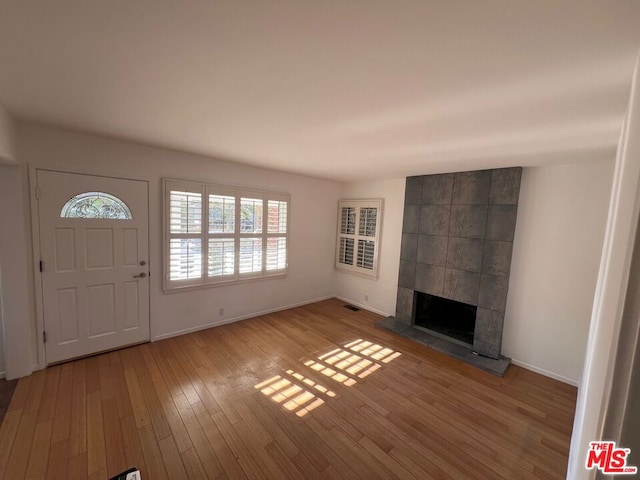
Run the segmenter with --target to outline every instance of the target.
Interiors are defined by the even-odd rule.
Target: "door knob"
[[[148,275],[144,272],[142,272],[138,274],[133,276],[133,278],[144,278]]]

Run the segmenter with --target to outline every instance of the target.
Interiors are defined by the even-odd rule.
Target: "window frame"
[[[167,178],[162,178],[163,228],[163,289],[165,293],[237,284],[264,279],[284,277],[288,274],[288,263],[290,247],[289,241],[291,200],[289,194],[261,190]],[[201,226],[199,234],[171,233],[170,228],[170,191],[183,191],[201,194]],[[170,277],[170,244],[172,238],[199,238],[201,243],[201,274],[198,278],[173,281]],[[209,233],[209,195],[234,197],[234,232]],[[209,276],[209,241],[216,238],[221,239],[234,239],[234,274]],[[240,243],[242,238],[261,238],[261,271],[240,273]],[[249,232],[242,232],[241,213],[241,201],[247,198],[262,200],[262,224],[261,233]],[[267,246],[269,238],[284,238],[286,243],[284,268],[267,270]],[[286,202],[285,232],[270,233],[268,225],[269,201]]]
[[[338,203],[337,218],[335,262],[335,269],[342,272],[377,280],[379,271],[379,256],[381,237],[381,230],[383,207],[383,199],[341,199]],[[358,266],[358,244],[359,240],[374,240],[373,268],[369,269]],[[361,208],[376,208],[376,223],[374,236],[361,235],[359,231],[360,223]],[[341,233],[342,219],[342,208],[354,207],[356,211],[355,220],[354,234]],[[342,238],[352,238],[354,242],[353,264],[340,263],[340,247]]]

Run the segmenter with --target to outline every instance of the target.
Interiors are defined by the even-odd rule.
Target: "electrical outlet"
[[[219,314],[220,316],[224,316],[224,308],[220,308],[219,310]]]

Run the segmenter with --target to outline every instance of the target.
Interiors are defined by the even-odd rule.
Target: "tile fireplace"
[[[416,315],[416,305],[424,305],[424,298],[435,297],[443,300],[428,302],[446,305],[447,300],[467,305],[447,315],[439,305],[433,321],[437,328],[429,328],[438,332],[452,330],[446,323],[458,320],[462,312],[474,316],[473,321],[467,319],[464,329],[473,328],[473,333],[457,341],[470,344],[474,352],[493,358],[500,357],[502,334],[507,296],[521,175],[521,167],[410,177],[406,181],[406,187],[396,319],[408,325],[421,325],[423,314]]]

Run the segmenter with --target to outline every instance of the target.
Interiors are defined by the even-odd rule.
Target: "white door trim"
[[[617,439],[602,438],[605,419],[611,395],[617,349],[628,286],[637,227],[640,214],[640,201],[638,197],[640,180],[640,54],[636,61],[627,113],[618,145],[613,183],[603,250],[594,301],[583,375],[578,394],[568,467],[567,480],[596,479],[596,470],[586,471],[585,463],[590,441],[613,440]]]
[[[99,174],[94,171],[82,171],[39,167],[28,164],[29,189],[31,216],[31,223],[33,266],[36,322],[35,326],[37,362],[32,368],[33,371],[44,369],[47,365],[45,346],[43,339],[44,327],[43,288],[42,276],[40,269],[41,248],[40,241],[40,219],[37,195],[37,171],[46,171],[70,174],[76,174],[110,178],[126,180],[135,180],[150,183],[148,178],[141,178]],[[148,245],[148,269],[152,270],[151,257],[152,259],[150,234],[147,239]],[[147,188],[147,196],[148,214],[150,211],[149,188]],[[147,225],[149,233],[151,232],[149,213],[147,219]],[[149,319],[149,332],[151,341],[151,313]],[[149,294],[149,313],[151,305]]]
[[[46,367],[46,358],[44,342],[42,341],[44,329],[43,295],[42,286],[42,276],[39,270],[40,252],[40,223],[36,190],[37,182],[37,168],[29,166],[29,186],[31,213],[32,243],[33,253],[33,267],[36,317],[36,340],[37,364],[33,367],[33,371],[42,369]]]

